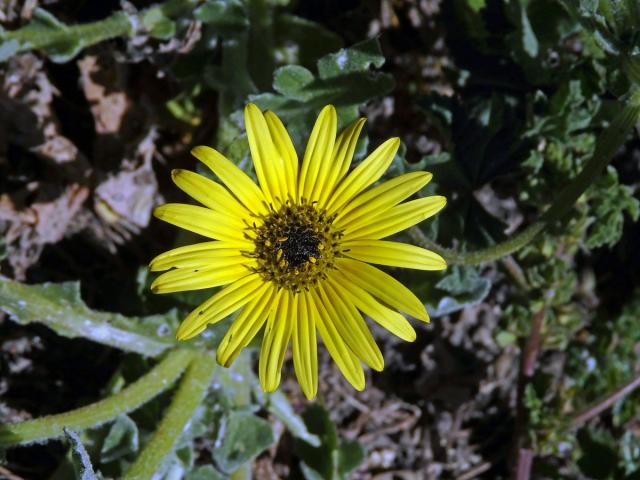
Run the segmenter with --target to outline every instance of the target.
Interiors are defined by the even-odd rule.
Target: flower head
[[[437,213],[447,203],[443,196],[430,196],[401,203],[429,182],[431,173],[412,172],[374,186],[392,162],[399,145],[399,138],[388,139],[355,168],[349,169],[364,119],[355,121],[337,136],[337,116],[333,106],[324,107],[314,126],[301,164],[285,127],[273,112],[262,112],[252,103],[245,108],[245,123],[258,184],[216,150],[200,145],[191,153],[213,171],[221,184],[187,170],[173,170],[174,184],[203,205],[167,204],[156,208],[155,217],[214,240],[174,249],[153,258],[149,268],[153,271],[169,270],[155,280],[150,288],[157,294],[225,286],[186,317],[177,331],[177,338],[184,341],[201,333],[207,326],[239,312],[219,345],[216,360],[226,367],[264,326],[259,366],[260,384],[265,391],[276,390],[286,350],[291,340],[295,372],[306,396],[313,399],[317,390],[317,333],[346,379],[358,390],[364,389],[365,380],[361,361],[377,371],[384,369],[383,357],[364,320],[363,314],[406,341],[414,341],[417,333],[402,313],[426,322],[430,321],[423,303],[407,287],[369,263],[424,270],[446,269],[445,261],[436,253],[408,244],[382,240]]]

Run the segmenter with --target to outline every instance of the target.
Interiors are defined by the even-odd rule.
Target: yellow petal
[[[345,229],[344,236],[345,241],[359,239],[377,239],[384,238],[404,230],[438,213],[446,204],[446,198],[442,196],[430,196],[401,204],[371,218],[367,224],[362,224],[356,228],[349,227]]]
[[[259,274],[255,273],[242,278],[218,292],[190,313],[181,324],[178,329],[176,336],[178,340],[186,340],[200,333],[205,329],[207,324],[213,324],[225,318],[243,306],[250,301],[259,293],[264,281]]]
[[[244,233],[245,224],[237,217],[215,212],[208,208],[184,204],[165,204],[156,208],[153,213],[159,219],[171,224],[198,234],[214,239],[232,241],[245,240]]]
[[[218,259],[215,265],[211,266],[196,268],[182,268],[168,271],[159,276],[151,285],[151,290],[155,293],[159,294],[193,290],[205,289],[228,284],[246,276],[252,273],[251,267],[256,267],[256,260],[241,256],[235,257],[226,257]]]
[[[285,127],[277,115],[271,111],[265,111],[264,116],[266,121],[275,147],[283,161],[285,175],[288,194],[294,199],[297,199],[298,165],[298,156],[292,141]]]
[[[349,125],[338,137],[334,145],[331,161],[331,167],[328,172],[323,189],[318,200],[319,206],[324,207],[335,187],[343,178],[347,173],[350,166],[360,133],[366,121],[364,118],[360,118]]]
[[[349,347],[357,356],[374,370],[381,371],[384,367],[384,362],[382,354],[361,315],[352,303],[345,298],[338,285],[328,280],[316,288],[329,315],[333,320],[337,330]]]
[[[342,242],[343,251],[344,255],[365,262],[383,265],[424,270],[441,270],[446,268],[446,262],[442,257],[434,252],[412,245],[402,243],[380,240],[351,240]]]
[[[263,214],[267,213],[266,200],[260,188],[255,184],[251,178],[233,163],[217,151],[209,147],[203,146],[198,146],[191,150],[192,154],[206,165],[220,179],[248,210],[255,214]]]
[[[261,348],[259,366],[259,378],[263,391],[268,392],[274,391],[280,383],[281,371],[287,347],[291,336],[293,324],[297,317],[297,303],[296,296],[291,294],[288,289],[281,289],[278,293],[279,298],[270,313],[265,331]]]
[[[337,229],[354,229],[371,222],[371,218],[383,213],[419,190],[431,180],[432,174],[425,172],[412,172],[382,183],[361,194],[346,205],[340,212],[334,221]]]
[[[341,272],[353,283],[360,285],[369,293],[391,307],[404,312],[413,317],[429,323],[429,317],[423,303],[406,287],[400,282],[391,276],[369,264],[346,258],[339,258],[336,263]]]
[[[247,304],[235,319],[218,346],[216,356],[218,363],[228,368],[240,352],[248,345],[265,323],[270,312],[276,296],[275,289],[271,283],[265,283],[260,289],[253,300]]]
[[[391,138],[382,144],[351,172],[337,187],[331,197],[328,201],[327,208],[329,214],[339,211],[344,205],[359,193],[379,179],[389,166],[393,159],[400,144],[399,138]]]
[[[286,182],[281,185],[280,178],[284,169],[283,161],[274,146],[267,123],[261,111],[255,104],[250,103],[245,106],[244,114],[246,130],[256,175],[268,202],[273,203],[279,198],[278,204],[284,202],[287,197]]]
[[[249,211],[237,201],[225,187],[199,174],[187,170],[175,169],[171,172],[173,181],[180,189],[205,206],[218,212],[236,216],[241,219],[248,218],[250,215]]]
[[[247,251],[251,251],[255,248],[252,242],[246,241],[219,241],[203,242],[176,248],[163,253],[155,257],[149,264],[150,271],[160,271],[167,270],[171,268],[187,268],[210,265],[220,258],[232,256],[238,256]]]
[[[331,167],[330,161],[336,137],[337,121],[337,115],[335,109],[332,105],[327,105],[321,112],[317,119],[309,139],[302,164],[299,180],[298,197],[303,198],[309,201],[317,200],[324,184],[327,170]]]
[[[310,311],[316,312],[316,325],[319,333],[329,353],[344,376],[354,388],[360,391],[364,389],[365,383],[364,371],[356,355],[349,349],[337,330],[333,322],[322,303],[312,288],[308,297]]]
[[[316,315],[310,310],[307,299],[308,293],[305,291],[297,295],[298,299],[297,309],[297,322],[294,323],[292,337],[292,350],[294,367],[298,381],[307,399],[311,400],[317,395],[318,379],[317,340],[315,319]]]
[[[355,306],[365,314],[395,335],[406,341],[413,342],[416,338],[416,332],[406,318],[399,313],[388,308],[381,304],[368,293],[357,284],[351,281],[340,272],[334,271],[329,275],[344,294],[346,298],[352,302]]]

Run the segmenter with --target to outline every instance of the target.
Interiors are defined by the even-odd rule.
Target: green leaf
[[[320,439],[309,431],[302,418],[294,412],[286,396],[278,390],[268,396],[268,410],[284,423],[293,436],[315,447],[320,446]]]
[[[234,0],[228,0],[226,1],[209,1],[198,7],[194,12],[194,17],[213,28],[217,33],[228,34],[236,34],[246,30],[249,26],[249,21],[246,10],[241,2]]]
[[[184,477],[184,480],[224,480],[226,477],[219,472],[215,470],[214,466],[208,465],[200,466],[195,468]]]
[[[470,8],[476,12],[478,12],[486,6],[486,0],[467,0],[467,2]]]
[[[313,446],[301,440],[297,439],[294,445],[294,449],[301,461],[301,470],[307,480],[328,480],[347,479],[350,472],[359,466],[365,458],[364,448],[356,441],[350,440],[340,440],[335,426],[331,420],[327,411],[321,405],[313,404],[308,406],[303,415],[306,425],[310,432],[318,436],[321,442],[320,446]]]
[[[515,344],[517,340],[517,336],[511,332],[505,330],[501,330],[496,336],[496,343],[502,348]]]
[[[577,464],[581,472],[590,478],[598,480],[604,480],[612,478],[616,469],[618,459],[616,452],[616,441],[608,431],[591,429],[582,429],[577,436],[582,452],[582,456],[578,459]]]
[[[110,427],[102,445],[100,453],[101,462],[110,462],[120,458],[130,456],[138,451],[139,447],[139,437],[137,425],[128,415],[120,415]]]
[[[274,438],[271,426],[267,421],[248,412],[235,411],[230,414],[220,432],[222,436],[220,447],[213,450],[213,457],[220,470],[227,473],[232,473],[242,465],[254,458],[274,443]]]
[[[481,302],[488,295],[491,288],[491,281],[479,275],[478,271],[473,267],[465,267],[455,266],[450,269],[449,274],[436,284],[436,288],[446,291],[449,295],[442,296],[435,307],[428,305],[429,314],[434,318],[452,313],[461,310],[466,307],[475,305]]]
[[[357,118],[359,106],[366,101],[389,92],[394,86],[393,78],[387,74],[370,70],[371,66],[380,67],[384,62],[378,41],[373,39],[325,56],[317,62],[317,76],[304,67],[291,65],[275,70],[273,86],[277,93],[263,93],[249,97],[262,109],[274,110],[286,123],[295,145],[302,148],[314,121],[321,108],[328,104],[333,104],[338,111],[339,126],[343,127]]]
[[[154,38],[164,40],[170,39],[174,37],[176,33],[176,24],[172,19],[164,18],[154,23],[153,27],[149,31],[149,35]]]
[[[71,338],[82,337],[102,344],[148,356],[157,356],[177,343],[170,334],[176,329],[178,321],[177,312],[173,310],[163,315],[152,315],[144,317],[128,317],[115,313],[98,312],[87,307],[80,297],[80,287],[78,282],[54,283],[46,283],[38,285],[26,285],[0,276],[0,309],[10,316],[13,320],[21,324],[35,322],[44,324],[60,335]]]
[[[515,41],[520,43],[522,50],[531,57],[537,57],[539,50],[539,43],[528,16],[527,7],[529,0],[521,0],[519,1],[511,2],[514,7],[518,12],[515,14],[518,27],[518,31],[513,36]]]
[[[614,167],[609,166],[606,173],[591,188],[591,197],[588,202],[593,206],[590,212],[593,223],[588,231],[586,243],[587,248],[597,248],[603,246],[613,246],[622,238],[625,212],[635,223],[640,215],[640,201],[634,197],[634,192],[632,188],[618,183],[618,174]]]
[[[275,70],[274,75],[273,86],[276,91],[290,98],[301,101],[306,101],[311,97],[311,93],[304,89],[314,81],[314,76],[310,71],[303,67],[296,65],[288,65]]]
[[[34,9],[31,23],[26,27],[22,29],[26,34],[35,37],[39,35],[43,36],[48,35],[58,35],[60,39],[48,46],[46,50],[48,55],[54,62],[63,63],[69,61],[79,53],[84,47],[81,37],[77,37],[66,35],[59,35],[66,32],[68,27],[57,19],[54,15],[41,8]]]
[[[349,48],[342,49],[335,53],[327,55],[319,60],[317,66],[319,75],[321,79],[325,80],[346,75],[352,73],[366,71],[372,66],[379,68],[384,64],[385,60],[378,39],[371,39],[354,45]]]
[[[97,480],[90,458],[78,435],[71,430],[65,427],[63,430],[68,441],[71,445],[72,451],[72,458],[77,480]]]
[[[339,473],[346,478],[348,478],[349,473],[359,467],[365,459],[365,451],[362,445],[355,440],[342,440],[340,445],[339,454]]]

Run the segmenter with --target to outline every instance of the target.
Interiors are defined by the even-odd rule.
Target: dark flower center
[[[319,249],[320,241],[314,232],[306,226],[294,226],[287,231],[283,232],[284,237],[281,237],[275,246],[278,249],[282,249],[284,259],[287,263],[290,269],[298,267],[308,261],[315,263],[321,256]]]
[[[256,259],[258,265],[255,271],[261,274],[265,279],[285,288],[297,292],[326,277],[326,271],[333,266],[335,256],[338,255],[338,241],[342,233],[335,230],[332,223],[336,215],[327,215],[325,211],[317,209],[314,204],[288,202],[277,210],[273,210],[262,218],[262,224],[251,226],[246,235],[255,243],[255,250],[246,254]]]

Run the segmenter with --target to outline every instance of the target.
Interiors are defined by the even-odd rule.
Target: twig
[[[0,465],[0,478],[6,478],[6,480],[25,480],[21,477],[13,473],[7,469]]]
[[[531,378],[535,371],[535,365],[540,348],[541,338],[541,331],[546,309],[544,306],[539,311],[535,313],[532,322],[531,331],[526,343],[522,358],[521,369],[522,374],[527,380]]]
[[[516,480],[529,480],[533,461],[534,453],[531,449],[519,449],[518,457],[518,461],[516,469]]]
[[[490,469],[492,465],[490,462],[484,462],[473,467],[458,477],[458,480],[471,480],[475,478],[479,475]]]
[[[513,471],[513,478],[517,480],[526,480],[529,478],[534,456],[534,452],[528,447],[528,433],[527,429],[528,415],[523,400],[526,387],[535,373],[536,361],[540,350],[542,325],[546,311],[546,305],[534,314],[532,321],[531,330],[522,354],[520,373],[518,383],[517,406],[514,435],[515,439],[514,444],[514,456],[517,455],[517,460],[516,465]]]
[[[502,264],[513,279],[518,285],[518,286],[524,290],[528,290],[529,286],[522,269],[514,259],[513,256],[509,255],[501,259]]]
[[[597,416],[605,410],[612,406],[615,402],[624,397],[639,387],[640,387],[640,373],[635,378],[612,393],[598,400],[586,409],[572,418],[570,424],[570,428],[577,428],[589,420]]]

